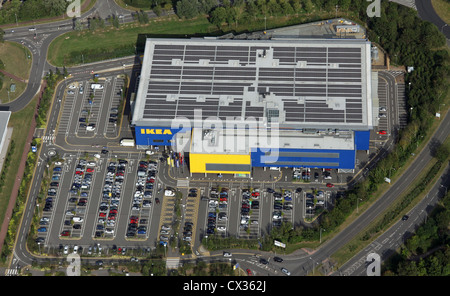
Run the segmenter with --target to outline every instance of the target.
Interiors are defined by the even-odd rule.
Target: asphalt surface
[[[420,18],[423,20],[428,21],[436,25],[439,30],[445,35],[447,39],[450,39],[450,30],[449,25],[444,22],[438,15],[434,9],[432,5],[431,0],[415,0],[415,4]]]

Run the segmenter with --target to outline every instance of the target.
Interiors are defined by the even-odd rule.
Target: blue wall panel
[[[181,131],[185,132],[184,131],[183,127],[175,129],[171,129],[170,127],[165,128],[163,127],[153,127],[135,126],[136,145],[156,145],[160,146],[164,145],[168,146],[172,146],[174,144],[170,141],[174,138],[175,134]]]
[[[356,150],[369,150],[370,131],[355,131],[355,140]]]
[[[312,157],[300,157],[276,156],[276,154],[271,154],[276,157],[271,157],[266,156],[264,151],[252,147],[251,154],[252,167],[294,167],[317,168],[331,168],[354,169],[355,164],[356,150],[328,150],[306,149],[280,149],[279,152],[289,152],[293,153],[298,152],[307,152],[317,153],[319,154]],[[331,153],[334,157],[329,157]],[[322,157],[319,155],[321,154],[325,155]]]

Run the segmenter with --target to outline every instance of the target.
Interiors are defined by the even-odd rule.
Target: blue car
[[[45,227],[41,227],[36,230],[39,232],[47,232],[47,228]]]
[[[286,201],[292,201],[292,198],[288,196],[285,196],[284,199]]]
[[[62,171],[62,168],[60,167],[55,167],[53,170],[53,171],[58,172]]]
[[[139,229],[138,234],[146,234],[146,231],[144,230],[140,230]]]

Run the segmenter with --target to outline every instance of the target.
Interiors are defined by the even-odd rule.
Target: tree
[[[211,23],[215,25],[220,28],[223,23],[225,22],[227,14],[227,12],[225,8],[221,6],[222,7],[218,7],[211,12]]]
[[[4,30],[0,28],[0,42],[3,43],[4,43],[4,36],[5,34]]]
[[[302,6],[307,14],[308,13],[309,13],[313,11],[314,6],[311,0],[302,0]]]
[[[53,16],[60,15],[64,13],[65,13],[68,3],[67,1],[63,0],[44,0],[42,4],[43,4],[44,7],[48,14]]]
[[[177,3],[176,7],[176,11],[177,15],[181,18],[184,18],[191,19],[195,17],[199,14],[199,8],[198,10],[199,5],[197,0],[182,0]]]

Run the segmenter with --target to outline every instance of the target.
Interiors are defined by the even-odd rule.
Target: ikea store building
[[[318,39],[276,38],[261,40],[244,40],[213,38],[198,38],[194,39],[147,39],[139,85],[133,109],[132,119],[137,147],[144,149],[156,146],[167,146],[178,155],[184,155],[191,173],[250,174],[252,167],[288,167],[354,169],[357,150],[369,150],[370,131],[376,123],[376,93],[376,74],[371,71],[371,43],[364,39]]]

